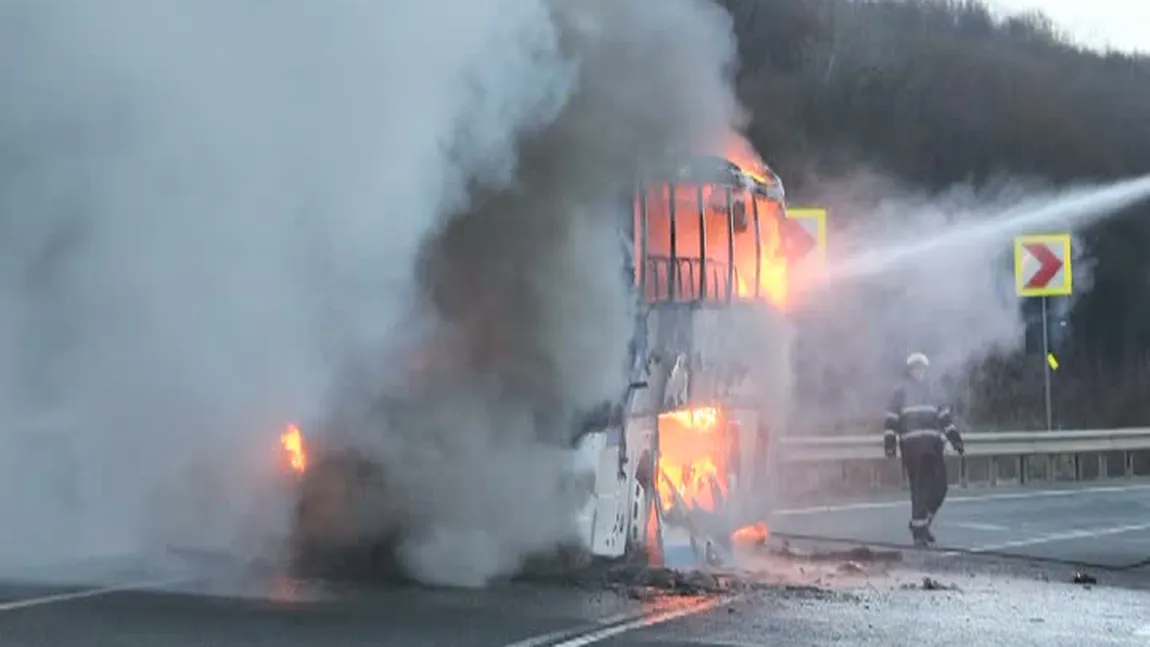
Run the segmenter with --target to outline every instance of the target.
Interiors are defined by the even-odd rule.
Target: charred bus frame
[[[706,156],[693,158],[673,173],[653,174],[637,181],[634,204],[634,235],[638,243],[634,268],[634,282],[645,302],[721,301],[730,302],[742,297],[763,299],[763,260],[764,256],[763,219],[771,216],[762,212],[761,201],[777,204],[780,211],[777,217],[785,217],[785,193],[781,180],[767,168],[769,181],[758,179],[723,157]],[[716,260],[714,254],[709,254],[706,193],[708,188],[721,190],[725,209],[726,263]],[[694,188],[698,238],[697,256],[682,256],[679,251],[678,231],[680,218],[678,194],[685,188]],[[650,209],[653,191],[667,197],[668,255],[651,256]],[[735,250],[736,235],[748,228],[753,232],[754,253],[753,286],[749,294],[739,296],[736,287],[740,279]],[[725,272],[708,273],[709,266],[717,264]],[[660,280],[664,275],[665,287]]]

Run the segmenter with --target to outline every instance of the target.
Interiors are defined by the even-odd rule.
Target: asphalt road
[[[1068,583],[1074,566],[1031,564],[1026,574],[983,568],[988,564],[959,553],[929,553],[930,559],[908,558],[895,567],[842,569],[848,564],[791,562],[753,575],[776,584],[737,594],[669,597],[632,589],[607,591],[534,584],[509,584],[483,591],[324,583],[224,568],[192,578],[177,568],[144,568],[129,560],[109,560],[9,575],[0,587],[0,643],[6,647],[99,646],[133,647],[380,646],[578,647],[595,644],[620,646],[860,645],[922,644],[927,645],[1150,645],[1150,569],[1093,572],[1099,583],[1088,587]],[[988,491],[983,495],[956,494],[937,523],[938,534],[954,547],[977,549],[1012,544],[1016,552],[1117,565],[1144,559],[1150,551],[1150,534],[1139,526],[1150,521],[1150,484],[1130,483],[1073,492]],[[905,542],[905,502],[882,501],[787,512],[774,523],[778,532],[852,532],[856,540]],[[935,578],[928,590],[923,589],[923,577]],[[951,568],[933,568],[940,560],[952,563]]]
[[[941,548],[988,554],[1003,554],[1080,563],[1097,567],[1125,567],[1150,559],[1150,482],[1144,480],[1079,486],[971,490],[953,489],[932,527]],[[772,526],[777,534],[811,535],[873,544],[909,545],[909,503],[905,495],[882,501],[864,501],[779,511]]]
[[[873,646],[908,645],[968,647],[974,645],[1011,647],[1030,646],[1140,646],[1150,645],[1150,594],[1122,590],[1086,589],[1067,584],[977,576],[963,579],[954,591],[927,591],[916,588],[868,588],[832,596],[798,596],[784,592],[749,597],[734,604],[659,625],[609,637],[601,643],[605,647],[744,647],[773,645],[818,646]],[[568,647],[587,643],[570,643]]]

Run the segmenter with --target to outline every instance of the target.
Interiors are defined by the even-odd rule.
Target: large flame
[[[664,413],[659,415],[659,475],[657,487],[660,502],[665,512],[680,504],[692,509],[716,510],[716,494],[726,497],[728,490],[728,478],[725,472],[727,461],[724,436],[720,423],[720,411],[712,406]]]
[[[726,298],[726,279],[729,271],[735,276],[732,290],[736,296],[747,299],[761,298],[781,310],[789,307],[789,272],[783,244],[785,208],[781,201],[763,195],[715,185],[675,182],[649,186],[635,201],[635,257],[646,256],[650,261],[646,268],[645,288],[652,299]],[[726,143],[707,153],[721,155],[748,175],[767,185],[776,185],[778,180],[746,140],[733,132]],[[746,215],[732,229],[728,206]],[[750,225],[757,214],[758,236]],[[671,297],[672,275],[675,289]]]
[[[757,546],[766,543],[769,537],[769,530],[766,522],[758,522],[739,527],[732,535],[733,542],[736,546],[745,547]]]
[[[281,444],[287,456],[288,461],[291,468],[298,473],[306,472],[308,461],[302,434],[298,426],[294,424],[289,424],[281,434],[280,439]]]
[[[779,217],[768,216],[760,220],[762,247],[758,261],[760,270],[759,285],[759,294],[777,308],[784,309],[788,306],[789,284],[788,262],[782,254],[781,235]],[[737,288],[741,297],[750,298],[755,296],[753,281],[753,270],[755,261],[753,252],[749,251],[736,258],[736,265],[740,268],[752,268],[749,274],[751,283],[740,274]]]
[[[744,172],[760,182],[768,183],[772,180],[768,178],[767,168],[765,163],[747,139],[735,132],[730,132],[725,142],[724,151],[725,158],[737,166]]]
[[[759,286],[760,294],[775,306],[782,309],[788,305],[788,264],[782,253],[782,239],[781,220],[786,215],[778,204],[759,198],[758,204],[761,247],[759,258],[754,260],[754,251],[748,250],[736,257],[736,264],[740,271],[738,289],[740,297],[753,297],[755,293],[753,284],[754,270],[756,260],[760,269]],[[768,176],[766,164],[746,138],[732,132],[728,137],[724,149],[724,156],[746,174],[761,182],[771,184],[777,180]]]
[[[729,467],[737,462],[731,451],[736,445],[730,434],[733,429],[724,424],[722,411],[714,407],[702,407],[664,413],[659,415],[659,472],[656,487],[660,504],[665,513],[678,507],[715,513],[720,511],[723,504],[717,498],[725,500],[730,496],[730,480]],[[735,546],[753,546],[765,544],[769,535],[767,523],[757,522],[737,528],[732,534],[731,539]]]

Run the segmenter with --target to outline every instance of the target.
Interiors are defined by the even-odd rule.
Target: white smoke
[[[1010,231],[968,240],[966,232],[1022,198],[1034,195],[1035,187],[1021,181],[980,189],[963,185],[935,194],[914,190],[882,176],[861,171],[850,178],[824,183],[819,203],[830,206],[829,262],[802,316],[799,382],[796,391],[796,424],[802,433],[877,433],[889,392],[900,378],[905,357],[914,352],[924,352],[931,360],[931,372],[935,378],[961,378],[968,368],[994,352],[1014,350],[1023,339],[1024,321],[1014,289]],[[815,407],[815,402],[830,400],[831,406]]]
[[[1137,178],[1105,185],[1052,189],[1048,184],[1007,178],[978,187],[963,184],[939,193],[919,192],[876,174],[861,171],[851,178],[823,183],[817,203],[830,206],[829,260],[803,312],[796,408],[800,433],[863,433],[877,430],[886,396],[900,376],[904,358],[912,352],[925,352],[931,360],[931,374],[950,385],[948,397],[963,398],[962,382],[972,368],[991,355],[1019,350],[1024,339],[1025,323],[1021,301],[1016,292],[1013,259],[1013,238],[1022,235],[1071,233],[1074,298],[1090,291],[1091,267],[1082,261],[1081,229],[1150,196],[1150,178]]]
[[[322,420],[333,405],[331,389],[351,358],[382,357],[421,339],[440,350],[455,342],[450,369],[430,369],[430,384],[403,392],[403,406],[359,425],[350,434],[388,468],[416,532],[402,553],[417,575],[436,582],[480,584],[566,536],[570,511],[559,504],[560,458],[552,447],[566,431],[562,415],[621,393],[629,323],[615,228],[631,172],[638,164],[719,140],[737,113],[727,76],[734,48],[726,15],[703,0],[476,0],[433,4],[231,0],[14,0],[0,5],[0,304],[0,420],[13,447],[31,419],[51,413],[78,466],[82,527],[52,546],[12,535],[0,549],[10,563],[93,549],[135,548],[157,527],[190,527],[224,542],[264,503],[259,485],[283,422]],[[8,526],[44,527],[47,494],[23,487],[6,500]],[[398,383],[397,366],[364,372],[380,385]],[[227,505],[199,507],[168,495],[173,489]],[[381,386],[341,385],[377,397]]]

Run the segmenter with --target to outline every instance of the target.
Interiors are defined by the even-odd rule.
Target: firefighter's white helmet
[[[920,352],[916,352],[909,355],[906,360],[906,366],[909,368],[918,366],[919,367],[925,368],[929,366],[929,361],[926,355]]]

